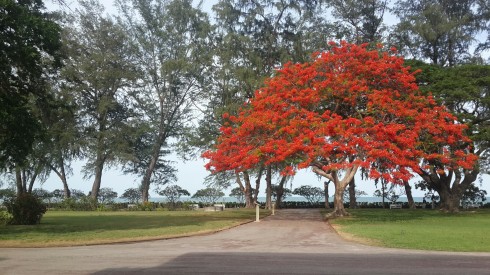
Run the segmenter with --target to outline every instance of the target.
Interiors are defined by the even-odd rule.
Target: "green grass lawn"
[[[349,211],[353,216],[331,220],[330,222],[344,238],[363,242],[367,244],[389,247],[428,250],[472,252],[490,252],[490,209],[485,209],[474,211],[466,211],[455,214],[447,214],[435,210],[383,209],[358,209]]]
[[[0,226],[0,247],[38,247],[84,245],[158,239],[175,237],[212,232],[241,224],[255,219],[255,209],[241,209],[237,210],[228,209],[226,211],[220,212],[188,211],[143,211],[99,212],[57,211],[48,211],[41,220],[41,224],[32,226]],[[261,210],[261,216],[269,215],[269,211]]]

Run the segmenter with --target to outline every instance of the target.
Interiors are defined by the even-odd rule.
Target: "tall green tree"
[[[210,205],[217,202],[219,199],[225,195],[223,192],[218,189],[208,187],[208,188],[201,189],[196,191],[196,193],[191,197],[198,200],[203,203],[207,205]]]
[[[459,63],[470,55],[470,46],[474,40],[475,34],[481,29],[482,25],[477,14],[477,0],[463,0],[459,1],[447,0],[401,0],[396,3],[394,10],[400,21],[392,35],[395,42],[402,51],[418,59],[427,59],[433,64],[444,66],[453,66]]]
[[[103,204],[106,203],[112,203],[118,196],[117,192],[115,192],[112,188],[104,187],[105,188],[100,188],[100,191],[98,197],[98,201]]]
[[[48,79],[51,73],[55,72],[59,69],[61,57],[60,50],[61,45],[59,25],[55,23],[50,14],[46,12],[42,1],[36,0],[19,1],[11,0],[1,0],[0,5],[0,34],[2,38],[0,45],[0,166],[16,173],[18,195],[27,191],[22,183],[22,169],[27,164],[29,156],[33,150],[33,146],[41,137],[44,131],[43,127],[39,119],[32,110],[33,106],[44,103],[49,93]]]
[[[175,209],[177,201],[179,200],[181,196],[190,196],[191,194],[185,189],[177,185],[169,185],[163,189],[158,192],[158,194],[163,196],[166,197],[167,202],[171,208],[171,209]]]
[[[324,196],[324,192],[321,188],[308,185],[303,185],[293,190],[292,194],[301,196],[305,198],[312,206],[320,202],[320,201]]]
[[[480,24],[487,35],[486,40],[479,44],[477,51],[478,52],[490,49],[490,2],[487,0],[478,0],[478,20],[480,20]]]
[[[381,42],[383,38],[383,32],[386,28],[383,23],[383,20],[388,10],[388,0],[329,0],[328,2],[332,8],[334,17],[340,20],[346,27],[347,31],[345,39],[359,44],[364,43],[370,43]]]
[[[70,197],[70,192],[67,180],[67,176],[71,171],[70,162],[78,156],[80,146],[76,139],[77,135],[77,127],[73,112],[73,108],[70,97],[66,98],[59,90],[55,88],[55,83],[61,79],[57,75],[53,74],[50,80],[51,88],[43,99],[35,102],[31,99],[28,106],[31,112],[37,119],[42,128],[42,132],[32,145],[31,152],[28,156],[25,164],[15,168],[17,187],[20,193],[24,192],[31,193],[36,182],[44,182],[49,176],[51,172],[55,172],[60,179],[63,185],[65,197]]]
[[[250,99],[266,77],[271,76],[276,68],[280,67],[285,61],[302,62],[309,60],[311,53],[322,49],[328,39],[334,37],[337,33],[337,29],[325,20],[321,1],[302,1],[266,0],[254,1],[232,0],[221,0],[213,7],[216,23],[216,60],[213,78],[213,89],[206,104],[203,117],[191,143],[202,149],[207,149],[213,145],[219,133],[219,128],[224,124],[222,113],[236,114],[241,106]],[[267,175],[270,168],[259,166],[254,169],[235,174],[236,182],[243,192],[248,207],[253,207],[253,197],[251,193],[254,175],[256,195],[263,177]],[[269,185],[271,180],[265,180]]]
[[[94,176],[91,195],[95,200],[98,196],[104,167],[123,161],[131,156],[131,151],[134,117],[131,99],[128,95],[138,74],[134,61],[133,47],[125,29],[107,15],[103,14],[104,10],[102,5],[95,0],[80,1],[81,9],[75,13],[72,24],[68,25],[64,31],[64,37],[65,51],[69,57],[62,72],[62,76],[64,80],[62,88],[70,92],[78,109],[76,115],[82,136],[83,149],[84,157],[88,160],[84,168],[87,177]]]
[[[480,172],[488,173],[490,168],[490,98],[488,94],[490,89],[490,65],[473,65],[469,64],[446,68],[417,61],[411,61],[412,68],[422,70],[416,77],[421,89],[431,93],[464,123],[468,125],[467,134],[473,141],[472,152],[479,157],[479,162],[471,169],[462,169],[443,172],[437,171],[438,163],[433,163],[434,170],[425,170],[419,175],[425,180],[423,188],[437,191],[441,199],[441,208],[447,211],[454,212],[458,211],[460,201],[465,191],[473,188]]]
[[[46,130],[46,137],[43,141],[43,154],[39,160],[48,168],[48,172],[53,172],[60,180],[63,186],[63,193],[65,198],[71,197],[71,192],[68,183],[68,176],[72,173],[71,162],[81,156],[82,142],[75,115],[77,109],[72,100],[73,96],[60,89],[55,91],[53,96],[55,97],[54,101],[51,103],[51,107],[44,111],[43,120]],[[55,79],[60,81],[60,78]]]
[[[138,110],[142,113],[146,120],[146,142],[141,144],[148,153],[135,161],[133,165],[138,168],[135,172],[142,177],[143,195],[143,201],[147,201],[149,189],[152,183],[166,183],[160,181],[163,177],[154,176],[166,171],[163,158],[168,151],[172,138],[180,138],[185,132],[193,115],[193,111],[199,103],[204,94],[205,88],[204,83],[208,78],[208,74],[212,60],[211,49],[211,27],[207,15],[192,5],[192,1],[188,0],[183,1],[171,0],[154,1],[150,0],[118,0],[117,4],[121,13],[120,19],[125,26],[125,30],[137,44],[138,52],[136,62],[144,74],[140,81],[141,87],[135,95]]]
[[[131,204],[139,204],[141,197],[141,190],[140,190],[137,188],[129,188],[124,191],[124,193],[119,197],[126,200]]]

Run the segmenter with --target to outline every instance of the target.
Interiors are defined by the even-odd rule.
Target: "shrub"
[[[143,202],[143,203],[139,205],[139,209],[143,211],[150,211],[154,210],[155,207],[154,207],[153,203],[149,202]]]
[[[64,199],[61,203],[58,204],[58,207],[63,210],[84,211],[93,211],[97,209],[97,201],[91,197],[85,196],[87,197],[82,197],[77,200],[78,199],[72,198],[68,198]]]
[[[64,198],[61,203],[58,204],[59,208],[63,210],[76,210],[77,208],[76,203],[77,205],[77,201],[75,199],[71,198]]]
[[[191,197],[198,200],[204,204],[207,205],[211,205],[217,202],[220,198],[224,196],[224,193],[218,189],[209,187],[204,189],[203,189],[196,191],[196,193]]]
[[[78,209],[75,210],[86,211],[93,211],[97,209],[97,207],[98,203],[96,199],[87,196],[82,198],[77,201],[77,205],[76,203]]]
[[[11,199],[6,202],[7,210],[12,217],[10,224],[23,225],[32,225],[40,223],[41,218],[46,211],[46,207],[41,201],[41,200],[30,194],[25,193]]]
[[[1,211],[0,209],[0,225],[6,225],[11,223],[12,219],[12,215],[10,214],[6,211]]]

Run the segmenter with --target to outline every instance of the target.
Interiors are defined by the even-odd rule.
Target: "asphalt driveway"
[[[0,274],[446,274],[490,274],[490,253],[461,253],[433,252],[372,247],[342,240],[329,225],[322,220],[318,210],[282,210],[258,223],[254,222],[214,234],[166,240],[122,244],[53,248],[38,248],[0,249]]]

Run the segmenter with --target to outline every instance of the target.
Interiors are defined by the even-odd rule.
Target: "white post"
[[[260,204],[256,203],[256,221],[254,222],[259,222],[260,221],[259,214],[259,205]]]
[[[275,203],[273,200],[272,205],[272,215],[275,215]]]

